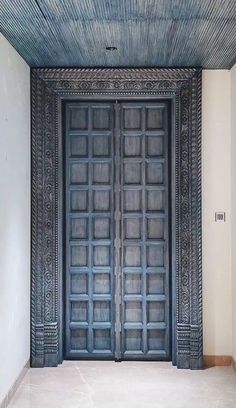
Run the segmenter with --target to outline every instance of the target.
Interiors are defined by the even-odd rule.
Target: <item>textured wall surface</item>
[[[11,387],[29,358],[30,326],[30,69],[9,44],[4,37],[0,35],[0,76],[1,80],[0,103],[0,362],[0,403]]]
[[[0,30],[30,65],[37,66],[54,67],[58,66],[91,67],[99,66],[112,67],[123,66],[128,67],[148,66],[171,67],[190,67],[201,66],[205,68],[228,68],[232,66],[236,55],[236,0],[89,0],[39,0],[35,1],[23,0],[0,0]],[[117,51],[107,51],[106,46],[117,46]]]
[[[230,108],[230,71],[203,71],[203,107],[202,152],[203,220],[203,278],[204,342],[204,354],[211,355],[232,355],[232,300],[231,277],[231,217],[230,186],[231,174],[230,161],[231,157]],[[215,211],[226,211],[226,222],[215,222],[214,217]]]
[[[232,238],[232,280],[233,314],[233,341],[232,348],[234,360],[236,361],[236,64],[231,71],[231,200],[232,222],[231,226]]]

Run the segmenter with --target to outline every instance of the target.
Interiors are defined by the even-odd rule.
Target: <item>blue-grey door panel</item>
[[[168,105],[162,102],[67,102],[65,110],[65,238],[66,243],[65,264],[65,358],[162,359],[170,359],[169,242],[168,229],[169,216],[168,177]]]
[[[122,338],[121,359],[151,359],[170,359],[169,334],[169,289],[168,210],[168,116],[166,103],[121,103],[120,111],[121,161],[121,262],[122,268],[121,277],[122,281],[121,308],[122,312],[121,321]]]
[[[73,103],[66,105],[66,221],[66,313],[65,322],[66,326],[65,353],[67,357],[114,357],[114,236],[113,225],[114,209],[113,190],[114,186],[113,161],[113,105],[108,103]]]

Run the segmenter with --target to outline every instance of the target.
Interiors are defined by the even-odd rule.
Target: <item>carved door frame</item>
[[[197,68],[185,69],[36,69],[31,70],[32,88],[32,264],[31,287],[31,363],[32,367],[55,366],[63,361],[63,279],[62,268],[63,218],[62,207],[63,203],[62,104],[64,99],[103,98],[167,99],[171,101],[172,119],[171,133],[172,157],[172,290],[173,305],[172,362],[179,368],[198,369],[202,367],[202,267],[201,198],[201,70]]]

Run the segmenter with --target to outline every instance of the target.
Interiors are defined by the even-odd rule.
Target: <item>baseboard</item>
[[[233,358],[232,356],[232,367],[236,373],[236,362]]]
[[[21,371],[19,375],[15,381],[11,388],[3,400],[0,404],[0,408],[7,408],[15,393],[23,379],[27,372],[30,367],[30,360],[28,360],[26,364]]]
[[[205,355],[203,358],[204,368],[208,368],[218,366],[231,366],[233,360],[231,356],[217,355],[219,356],[213,355]]]

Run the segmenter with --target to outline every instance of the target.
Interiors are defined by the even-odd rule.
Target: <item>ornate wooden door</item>
[[[65,354],[67,358],[165,359],[170,359],[169,238],[168,113],[168,105],[164,102],[117,102],[67,102],[65,112],[65,266]]]

